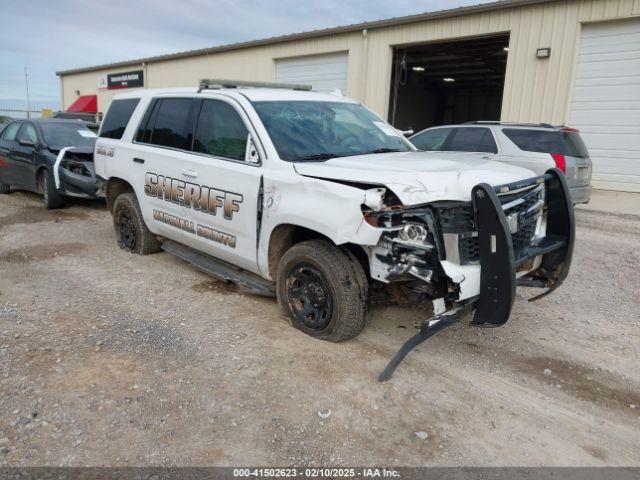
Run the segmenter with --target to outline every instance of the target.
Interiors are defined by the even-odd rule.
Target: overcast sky
[[[0,41],[0,108],[26,108],[24,66],[28,69],[32,106],[38,109],[45,107],[58,109],[60,105],[59,81],[55,71],[182,51],[305,31],[482,3],[488,0],[323,0],[319,1],[291,0],[183,0],[179,2],[164,0],[2,0],[2,37]]]

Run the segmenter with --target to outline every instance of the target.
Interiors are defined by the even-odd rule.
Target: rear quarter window
[[[102,123],[102,124],[99,136],[103,138],[121,139],[128,123],[140,99],[135,98],[133,99],[113,100]]]
[[[147,126],[150,130],[150,136],[148,143],[159,146],[180,149],[189,149],[188,132],[190,112],[194,101],[192,98],[164,98],[157,101]]]
[[[576,131],[563,131],[559,130],[553,131],[521,129],[503,129],[502,131],[516,146],[522,150],[531,152],[560,154],[570,156],[583,158],[588,156],[588,151],[578,132]]]
[[[2,139],[6,141],[16,141],[17,134],[22,124],[21,122],[14,122],[5,127],[2,132]]]

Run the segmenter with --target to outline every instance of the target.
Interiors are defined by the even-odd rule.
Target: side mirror
[[[34,148],[35,147],[35,143],[33,141],[26,139],[20,139],[18,142],[21,146]]]
[[[260,155],[250,134],[249,136],[248,134],[245,155],[245,162],[255,164],[260,164],[261,160]]]

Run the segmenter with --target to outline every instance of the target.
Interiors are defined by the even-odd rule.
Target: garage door
[[[640,19],[636,19],[583,26],[569,125],[579,128],[591,155],[594,164],[593,181],[594,188],[640,192]]]
[[[347,68],[348,52],[328,54],[282,59],[276,60],[276,78],[278,82],[289,83],[311,84],[314,90],[323,91],[333,91],[336,87],[346,94],[347,80]]]

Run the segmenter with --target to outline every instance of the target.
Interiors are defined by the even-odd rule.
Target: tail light
[[[555,163],[557,168],[566,174],[566,160],[564,155],[560,154],[556,154],[552,153],[553,154],[550,154],[553,159]]]

